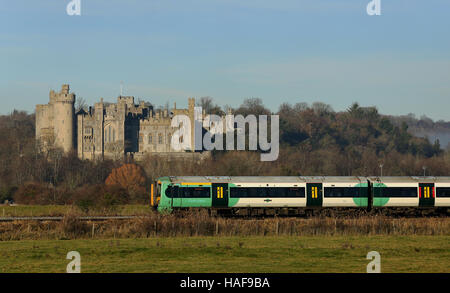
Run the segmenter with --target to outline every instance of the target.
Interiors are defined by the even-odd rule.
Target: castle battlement
[[[53,90],[52,89],[49,94],[50,104],[59,102],[64,103],[75,103],[75,94],[71,93],[69,93],[70,88],[68,84],[64,84],[66,85],[62,85],[62,87],[59,93],[57,93]]]
[[[154,110],[152,105],[143,101],[136,104],[133,96],[119,96],[116,103],[105,103],[102,98],[87,111],[81,110],[75,114],[74,106],[76,99],[76,95],[70,92],[69,84],[64,84],[59,92],[50,89],[49,96],[49,104],[36,105],[36,138],[40,141],[47,141],[44,145],[50,146],[50,144],[63,148],[66,153],[75,149],[81,159],[120,158],[128,154],[136,154],[138,158],[148,153],[163,154],[168,154],[177,152],[171,149],[170,140],[174,130],[171,126],[172,116],[180,114],[187,115],[193,119],[195,102],[195,98],[188,98],[188,109],[176,109],[176,104],[170,112],[169,109]],[[178,155],[184,151],[177,151]]]

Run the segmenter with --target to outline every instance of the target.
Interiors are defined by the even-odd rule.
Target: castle
[[[91,160],[108,158],[119,159],[127,155],[132,156],[136,159],[140,159],[146,154],[152,153],[162,155],[179,156],[194,155],[194,136],[191,137],[190,148],[178,152],[171,148],[171,138],[175,129],[171,127],[172,116],[181,114],[186,115],[194,122],[194,116],[195,98],[188,98],[188,109],[176,109],[176,103],[172,109],[155,110],[152,105],[141,101],[137,106],[132,96],[119,96],[116,103],[108,103],[101,101],[88,109],[81,109],[75,114],[75,94],[69,92],[69,85],[64,84],[59,93],[51,90],[49,94],[49,104],[36,106],[36,138],[43,149],[52,146],[61,147],[65,153],[76,151],[79,158]],[[191,133],[194,133],[192,124]]]

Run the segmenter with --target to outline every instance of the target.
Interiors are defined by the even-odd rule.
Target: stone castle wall
[[[46,105],[36,105],[36,138],[41,142],[43,147],[45,147],[54,144],[62,148],[66,152],[73,150],[75,145],[75,112],[74,108],[75,98],[75,94],[69,92],[69,85],[63,85],[61,90],[58,94],[52,90],[49,95],[49,103]]]
[[[75,94],[69,92],[69,85],[63,85],[59,93],[50,90],[48,105],[36,105],[36,137],[44,147],[52,145],[62,148],[66,153],[72,150],[76,151],[80,159],[87,159],[91,160],[107,158],[118,159],[130,154],[137,158],[141,158],[148,154],[156,154],[166,156],[177,153],[176,157],[183,156],[184,151],[176,151],[171,148],[171,138],[175,130],[171,126],[172,116],[180,114],[187,115],[193,122],[194,114],[195,98],[188,98],[188,109],[177,109],[175,104],[174,109],[154,110],[152,105],[141,101],[137,106],[132,96],[119,96],[116,103],[106,103],[102,100],[87,110],[80,110],[77,114],[74,109],[75,99]],[[192,135],[191,149],[194,149],[194,139]],[[192,134],[194,126],[192,122]],[[192,153],[188,156],[192,157]]]

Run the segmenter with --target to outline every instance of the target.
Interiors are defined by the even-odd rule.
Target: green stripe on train
[[[233,198],[229,197],[229,204],[228,202],[229,207],[233,207],[236,206],[239,201],[239,198]],[[229,193],[227,194],[231,194],[231,192],[230,188],[232,187],[236,187],[236,184],[230,183],[229,182],[228,189]]]
[[[378,207],[383,206],[387,204],[390,198],[388,197],[376,197],[379,193],[383,187],[388,187],[383,183],[374,183],[373,185],[374,189],[373,206],[377,206]],[[362,198],[353,198],[354,203],[358,206],[363,206],[367,207],[368,203],[368,194],[364,194]],[[355,187],[363,187],[367,188],[365,189],[367,192],[368,183],[360,183],[355,185]]]

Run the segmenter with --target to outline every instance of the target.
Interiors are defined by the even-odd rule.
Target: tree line
[[[55,148],[42,152],[38,149],[35,139],[35,115],[16,110],[0,118],[0,201],[13,200],[18,203],[39,204],[76,204],[81,207],[106,206],[118,203],[148,203],[149,186],[157,177],[164,176],[196,175],[261,176],[306,176],[310,175],[347,176],[367,176],[380,175],[382,168],[383,176],[422,176],[425,168],[426,175],[445,176],[450,175],[450,149],[442,150],[438,141],[430,142],[427,138],[416,137],[409,132],[407,123],[396,117],[381,115],[375,107],[361,107],[355,102],[345,111],[337,112],[329,105],[318,102],[309,105],[305,103],[283,103],[275,113],[270,110],[257,98],[245,99],[241,105],[234,109],[230,106],[220,107],[209,97],[203,97],[198,103],[207,113],[223,115],[230,110],[235,114],[248,115],[278,114],[280,118],[280,153],[277,161],[261,163],[258,151],[213,151],[211,156],[200,160],[167,158],[149,155],[137,163],[129,159],[88,161],[79,159],[75,152],[65,154],[59,149]]]

